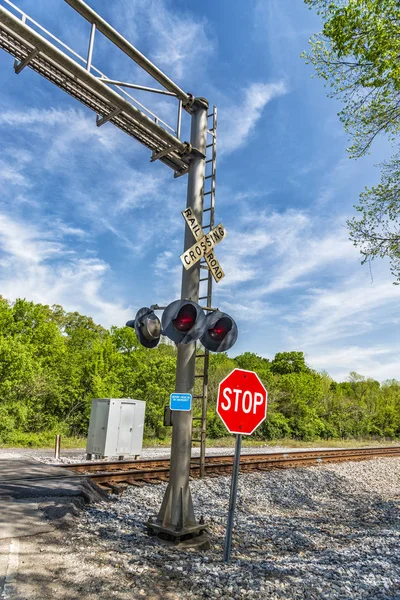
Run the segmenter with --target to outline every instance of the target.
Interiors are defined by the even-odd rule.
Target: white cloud
[[[244,208],[244,216],[234,218],[239,232],[229,231],[231,235],[215,250],[228,276],[217,288],[217,303],[239,320],[241,331],[249,336],[256,351],[262,355],[288,349],[297,349],[306,352],[308,362],[313,368],[326,370],[338,380],[344,380],[351,370],[383,381],[400,371],[399,346],[395,344],[379,344],[383,330],[398,327],[398,288],[392,285],[382,265],[376,265],[372,285],[368,270],[360,268],[358,254],[347,238],[347,231],[343,226],[344,216],[327,221],[315,214],[292,210],[281,213],[262,211],[255,213]],[[256,332],[252,328],[246,333],[248,315],[260,317],[260,329]]]
[[[274,276],[269,284],[258,289],[258,293],[264,295],[289,288],[294,285],[309,283],[304,281],[304,277],[317,272],[325,267],[327,269],[334,269],[333,264],[342,261],[354,261],[354,253],[352,245],[341,231],[334,234],[330,234],[317,238],[306,238],[302,239],[299,235],[296,243],[286,257],[275,270]]]
[[[47,145],[45,154],[41,158],[41,165],[50,169],[56,163],[60,169],[65,159],[70,157],[71,149],[84,151],[89,143],[95,142],[98,150],[113,151],[116,147],[121,138],[122,134],[113,126],[96,127],[94,112],[92,118],[82,109],[68,109],[64,110],[51,108],[47,110],[31,109],[23,111],[6,111],[0,114],[0,127],[16,128],[35,133]],[[27,162],[28,155],[32,161],[32,153],[28,154],[26,150],[22,150],[21,158]],[[49,135],[49,129],[53,129],[53,135]],[[20,151],[19,149],[13,148],[12,152]]]
[[[165,197],[165,186],[168,173],[158,171],[156,172],[141,172],[137,170],[131,170],[129,176],[119,183],[119,200],[116,206],[116,210],[123,212],[133,208],[142,207],[146,205],[149,206],[151,201],[155,201],[159,202],[161,198]]]
[[[64,235],[71,235],[69,228],[63,225],[57,230],[53,223],[53,230],[43,229],[23,221],[18,221],[6,215],[0,214],[0,243],[1,259],[0,284],[1,294],[11,301],[19,297],[45,304],[60,303],[68,310],[77,310],[85,314],[90,314],[97,321],[105,325],[125,322],[131,313],[127,308],[122,306],[117,299],[106,300],[104,286],[110,274],[109,265],[100,259],[91,257],[79,257],[59,239]],[[80,233],[73,231],[74,236]]]
[[[0,159],[0,182],[5,185],[11,184],[27,189],[31,187],[32,185],[22,171],[22,167],[17,163],[10,163]]]
[[[226,287],[257,279],[259,275],[258,265],[260,262],[260,253],[272,243],[270,234],[262,227],[256,227],[250,232],[242,232],[233,230],[229,230],[227,238],[224,240],[222,245],[215,248],[216,257],[221,260],[222,267],[226,275],[219,287],[222,291]]]
[[[310,290],[306,307],[297,313],[297,320],[303,324],[307,323],[307,333],[301,335],[302,343],[311,338],[314,344],[331,342],[338,339],[342,340],[367,333],[380,328],[383,320],[394,319],[398,318],[398,310],[399,292],[397,287],[390,284],[387,278],[379,283],[371,283],[368,279],[366,272],[345,279],[338,285],[325,289]]]
[[[341,225],[341,221],[331,222],[330,231],[319,233],[319,223],[304,211],[288,210],[282,213],[255,212],[246,210],[244,216],[236,219],[239,231],[228,231],[229,235],[221,247],[216,249],[217,257],[221,256],[222,265],[227,274],[221,285],[221,290],[226,285],[239,284],[253,280],[253,285],[246,293],[248,298],[261,297],[299,285],[306,286],[310,284],[309,277],[323,269],[332,269],[334,264],[340,264],[341,272],[347,262],[356,262],[356,252],[347,238],[347,232]]]
[[[373,345],[365,347],[354,345],[347,346],[343,345],[339,348],[332,349],[326,348],[317,350],[313,349],[308,352],[307,361],[312,367],[318,370],[326,370],[328,365],[330,374],[338,381],[345,381],[352,370],[365,376],[374,378],[380,381],[393,378],[393,373],[400,373],[400,345]]]
[[[171,3],[163,0],[129,0],[129,2],[124,2],[119,14],[119,25],[127,37],[141,48],[146,41],[149,46],[148,52],[153,62],[166,71],[169,76],[177,79],[198,77],[200,72],[204,70],[208,59],[215,50],[215,43],[210,34],[210,28],[205,18],[195,18],[181,7],[174,10]]]
[[[156,236],[160,237],[156,227],[149,227],[142,215],[152,207],[167,208],[174,197],[169,186],[180,189],[179,183],[173,180],[172,173],[166,169],[161,170],[158,165],[143,165],[141,170],[132,165],[131,148],[138,149],[140,145],[128,139],[129,150],[126,146],[127,137],[112,126],[97,128],[93,120],[81,110],[35,109],[24,111],[5,111],[0,114],[0,128],[5,131],[24,130],[26,147],[15,147],[13,139],[5,151],[6,160],[0,160],[0,182],[4,182],[2,202],[11,208],[17,204],[29,204],[39,210],[49,212],[48,197],[43,201],[43,188],[47,183],[49,174],[56,177],[62,175],[64,179],[60,190],[56,188],[55,199],[51,201],[51,212],[70,209],[74,217],[78,214],[83,218],[88,237],[93,237],[93,233],[110,232],[127,248],[136,253],[151,249],[151,240]],[[83,227],[74,227],[75,231],[70,227],[69,235],[82,236]],[[33,147],[37,156],[27,149]],[[131,223],[127,222],[126,214],[130,215]],[[119,143],[122,139],[126,142],[124,146]],[[132,210],[137,213],[132,217]]]
[[[236,105],[226,105],[221,112],[221,116],[219,128],[219,145],[223,154],[228,154],[238,149],[246,144],[249,138],[253,133],[266,105],[274,99],[287,93],[287,87],[283,80],[275,83],[252,83],[242,92],[244,97],[241,103]]]
[[[156,275],[165,275],[165,271],[169,270],[171,267],[171,263],[174,256],[173,252],[169,250],[165,250],[160,254],[157,257],[154,264],[154,270]]]

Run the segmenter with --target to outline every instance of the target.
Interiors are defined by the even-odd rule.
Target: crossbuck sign
[[[222,222],[218,225],[207,234],[204,233],[200,225],[191,208],[188,208],[181,212],[185,220],[196,240],[195,244],[181,255],[180,258],[185,268],[189,269],[204,257],[213,277],[216,282],[220,281],[225,275],[213,251],[214,246],[224,239],[227,234]]]

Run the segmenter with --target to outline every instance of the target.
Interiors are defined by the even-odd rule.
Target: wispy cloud
[[[254,133],[257,123],[261,117],[266,106],[270,102],[274,99],[287,93],[287,86],[283,80],[272,83],[252,83],[242,92],[243,98],[242,103],[224,107],[220,121],[220,130],[219,137],[222,154],[228,154],[244,146],[248,141],[250,136]]]
[[[91,118],[81,109],[33,109],[0,112],[0,127],[21,128],[34,133],[51,144],[47,148],[46,156],[48,161],[58,162],[73,146],[76,151],[81,143],[83,151],[85,144],[95,142],[99,150],[103,148],[110,151],[115,149],[118,143],[122,138],[122,134],[114,127],[95,127],[95,117]],[[29,156],[24,150],[19,158],[26,161]],[[49,136],[49,128],[56,132],[55,136]]]
[[[310,284],[308,277],[335,264],[341,264],[341,272],[347,262],[356,262],[356,252],[347,238],[347,234],[339,219],[331,223],[329,230],[324,232],[322,224],[304,211],[290,209],[281,213],[275,212],[268,213],[264,210],[256,212],[247,211],[241,218],[235,217],[240,231],[231,231],[221,247],[216,250],[223,260],[223,265],[228,277],[221,284],[221,288],[234,284],[239,285],[243,282],[253,280],[253,285],[246,293],[247,297],[265,297],[274,293],[300,285],[304,287]]]
[[[90,314],[98,321],[106,325],[122,322],[128,318],[130,311],[119,303],[116,297],[107,299],[104,286],[107,280],[109,285],[110,268],[108,264],[100,259],[92,257],[79,257],[60,238],[72,234],[70,229],[60,222],[58,228],[53,225],[51,229],[43,229],[28,223],[15,220],[0,213],[0,287],[2,295],[11,301],[19,297],[46,304],[60,303],[70,310],[79,310],[85,314]],[[72,230],[73,235],[79,235],[80,231]]]
[[[205,17],[196,18],[182,7],[178,9],[174,7],[172,3],[164,0],[130,0],[121,3],[118,20],[118,25],[132,41],[142,48],[148,46],[148,53],[151,59],[171,76],[178,80],[191,79],[205,69],[208,58],[215,52],[215,41],[210,32],[210,28]]]
[[[354,344],[355,345],[342,345],[338,348],[332,349],[311,349],[308,353],[307,360],[316,370],[326,370],[328,364],[330,373],[335,376],[335,379],[342,381],[346,380],[350,371],[354,371],[365,376],[371,376],[380,381],[393,378],[393,373],[400,373],[400,344],[371,345],[366,347]]]
[[[295,319],[299,323],[308,323],[307,335],[302,334],[302,341],[305,342],[310,337],[314,343],[328,343],[340,339],[344,339],[362,335],[380,328],[382,319],[396,319],[398,315],[398,289],[394,286],[389,286],[386,277],[383,282],[373,284],[364,276],[358,275],[343,279],[340,286],[331,286],[324,289],[309,290],[308,300],[303,310],[299,310]]]

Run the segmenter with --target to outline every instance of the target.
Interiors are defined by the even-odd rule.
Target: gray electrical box
[[[123,457],[128,456],[139,456],[142,450],[145,410],[146,402],[132,399],[93,399],[92,403],[86,450],[88,460],[94,456],[103,458],[113,456]]]

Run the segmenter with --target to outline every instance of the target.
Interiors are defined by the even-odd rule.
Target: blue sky
[[[347,239],[346,219],[354,214],[353,206],[364,186],[378,183],[379,171],[374,165],[389,155],[385,140],[378,140],[370,156],[352,162],[345,151],[348,141],[336,115],[341,106],[326,97],[326,89],[300,57],[311,34],[320,29],[319,19],[298,0],[204,0],[200,3],[166,0],[92,0],[88,3],[188,92],[205,97],[219,108],[216,219],[223,222],[229,234],[216,251],[227,277],[215,287],[214,304],[238,320],[239,338],[232,355],[248,350],[272,358],[277,351],[304,350],[309,365],[344,381],[351,370],[381,380],[400,377],[398,287],[393,286],[388,266],[384,261],[373,263],[372,278],[368,266],[361,266],[358,252]],[[143,305],[167,303],[179,297],[183,227],[181,212],[186,203],[185,178],[176,179],[166,165],[149,162],[150,151],[109,124],[97,129],[93,113],[29,69],[16,76],[12,70],[13,58],[0,51],[0,293],[11,301],[18,297],[48,304],[56,303],[89,315],[105,326],[124,324]],[[62,0],[16,0],[17,5],[81,54],[86,55],[89,25]],[[98,35],[92,63],[112,77],[145,84],[152,84],[128,59]],[[149,105],[170,119],[171,105],[153,97]]]

